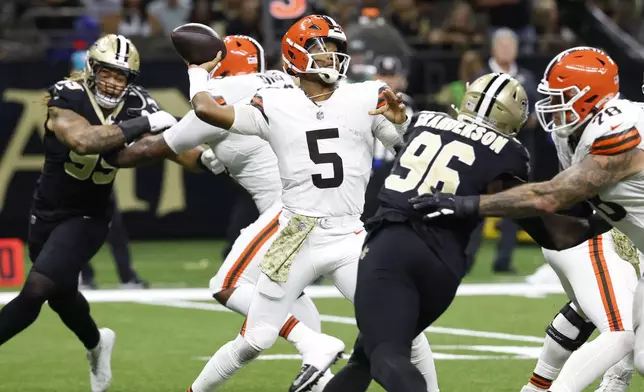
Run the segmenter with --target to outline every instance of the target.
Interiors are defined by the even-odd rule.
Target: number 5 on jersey
[[[333,177],[329,178],[322,178],[321,174],[312,174],[312,181],[315,186],[320,189],[335,188],[339,187],[342,183],[344,178],[343,165],[342,158],[336,153],[320,153],[318,143],[319,140],[328,139],[334,139],[339,137],[339,132],[337,128],[314,130],[306,132],[306,137],[310,160],[317,164],[332,164],[333,168]]]
[[[460,183],[459,173],[455,170],[447,167],[452,158],[456,158],[461,162],[471,166],[475,159],[474,148],[470,145],[457,141],[453,141],[443,146],[439,135],[428,132],[423,132],[412,140],[399,160],[400,167],[407,169],[408,173],[404,177],[396,174],[389,175],[385,182],[385,188],[403,193],[417,188],[418,194],[431,193],[431,187],[439,188],[439,183],[443,184],[441,191],[448,193],[455,193]]]

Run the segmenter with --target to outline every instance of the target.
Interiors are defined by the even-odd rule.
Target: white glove
[[[201,153],[199,158],[202,165],[216,175],[223,173],[226,169],[224,165],[217,159],[213,150],[209,149]]]
[[[147,116],[151,128],[151,132],[157,133],[171,127],[177,123],[176,118],[167,112],[163,111],[158,111]]]

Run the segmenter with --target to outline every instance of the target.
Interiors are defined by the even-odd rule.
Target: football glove
[[[150,124],[150,128],[151,132],[156,133],[160,132],[176,124],[177,120],[174,116],[167,112],[163,111],[158,111],[147,116],[148,120]]]
[[[199,157],[199,164],[204,170],[209,171],[216,175],[220,174],[226,171],[225,167],[216,157],[212,149],[207,149],[202,152]]]
[[[433,186],[430,193],[423,194],[410,199],[409,201],[413,206],[414,209],[419,211],[425,215],[423,219],[431,219],[441,216],[452,215],[456,217],[461,217],[474,216],[478,215],[480,196],[458,196],[448,193],[438,192]]]

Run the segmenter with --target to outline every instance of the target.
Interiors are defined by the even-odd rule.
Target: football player
[[[381,207],[375,218],[369,222],[370,232],[363,251],[356,295],[356,315],[361,332],[348,365],[326,386],[328,391],[340,390],[365,391],[369,373],[388,390],[423,391],[422,379],[405,360],[409,347],[410,337],[426,328],[447,309],[466,270],[465,247],[472,231],[481,219],[444,219],[438,222],[423,223],[421,214],[414,210],[408,202],[409,197],[441,184],[445,189],[464,194],[479,192],[494,192],[528,178],[528,153],[514,137],[527,118],[526,93],[519,83],[506,74],[487,74],[478,79],[468,87],[456,120],[442,113],[424,112],[418,116],[411,131],[411,140],[400,153],[393,170],[380,193]],[[589,222],[572,217],[553,216],[518,220],[518,224],[545,248],[557,250],[576,245],[595,233],[606,230],[606,224],[589,226]],[[390,372],[380,380],[375,365],[386,362]]]
[[[580,392],[584,389],[587,380],[593,380],[605,371],[602,382],[597,392],[624,392],[628,389],[633,373],[633,355],[631,350],[617,363],[606,370],[611,364],[598,361],[587,362],[588,356],[602,355],[603,351],[613,349],[604,338],[596,339],[583,346],[596,328],[601,335],[632,328],[633,295],[637,284],[637,275],[631,263],[620,255],[620,235],[613,230],[601,234],[568,249],[559,251],[543,248],[543,256],[557,274],[570,301],[556,315],[547,328],[544,345],[530,380],[520,391],[525,392],[545,392],[549,390],[560,390]],[[609,287],[605,282],[612,282]],[[553,386],[555,378],[557,386]]]
[[[146,137],[112,155],[109,161],[116,166],[131,166],[179,154],[203,143],[207,143],[211,149],[201,156],[201,163],[218,172],[226,172],[251,194],[261,215],[256,221],[242,231],[216,275],[211,279],[210,286],[213,297],[224,306],[245,316],[260,273],[259,262],[277,235],[281,208],[280,196],[282,187],[277,166],[277,158],[267,142],[259,137],[234,134],[200,121],[191,110],[181,121],[163,133]],[[260,87],[270,86],[280,88],[295,88],[295,83],[290,76],[278,71],[265,71],[265,60],[262,46],[250,36],[234,35],[223,38],[228,54],[214,71],[208,87],[219,102],[233,104],[250,100]],[[327,344],[333,347],[336,339],[320,333],[321,323],[318,311],[310,297],[302,293],[295,301],[289,315],[280,330],[280,336],[293,343],[300,352],[305,363],[318,351],[324,352]]]
[[[248,104],[220,105],[208,91],[207,79],[210,70],[217,66],[220,56],[208,63],[190,66],[191,100],[196,116],[206,122],[234,133],[257,136],[268,141],[277,158],[282,185],[282,211],[279,217],[278,235],[264,257],[259,267],[261,273],[249,307],[247,319],[240,335],[220,349],[211,359],[191,387],[192,392],[210,391],[220,386],[236,372],[274,343],[293,303],[305,287],[322,274],[328,276],[348,299],[353,299],[360,251],[365,234],[360,218],[373,157],[374,143],[377,137],[390,149],[399,142],[409,120],[400,99],[382,82],[339,84],[348,67],[347,42],[342,28],[328,16],[312,15],[303,18],[291,27],[282,40],[282,54],[286,71],[300,80],[299,88],[265,88],[259,90]],[[344,350],[344,344],[339,339],[304,365],[289,391],[305,391],[311,388]],[[420,335],[416,342],[419,355],[412,358],[432,358],[425,335]],[[433,377],[433,360],[423,360],[421,366],[428,378]]]
[[[543,129],[555,133],[555,143],[564,170],[549,181],[524,185],[493,195],[463,196],[440,192],[429,193],[414,200],[415,207],[428,214],[428,218],[449,214],[461,217],[486,216],[507,216],[514,217],[531,216],[563,210],[576,203],[587,200],[598,214],[628,237],[640,251],[644,248],[644,226],[641,222],[644,161],[643,145],[639,129],[644,127],[644,113],[639,105],[619,97],[618,65],[603,51],[592,47],[578,47],[564,51],[553,59],[546,69],[538,91],[547,96],[534,106]],[[644,281],[640,281],[634,301],[632,326],[621,314],[622,308],[615,295],[620,289],[612,280],[613,272],[608,268],[601,244],[595,243],[593,248],[598,284],[593,290],[605,305],[609,331],[594,339],[597,344],[584,346],[569,359],[566,364],[573,372],[587,365],[588,358],[594,358],[593,365],[594,370],[575,380],[575,388],[583,389],[610,366],[616,363],[631,351],[635,342],[635,366],[640,372],[644,372],[644,335],[639,333],[636,340],[633,332],[641,322]],[[551,391],[569,390],[569,386],[558,383],[563,374],[552,384]]]
[[[465,272],[464,250],[470,235],[479,222],[478,218],[453,222],[445,220],[423,224],[422,215],[413,210],[408,199],[438,185],[460,194],[486,191],[497,182],[528,178],[528,157],[526,149],[513,137],[525,123],[528,113],[526,92],[517,81],[504,74],[488,74],[473,82],[466,93],[457,120],[441,113],[423,111],[416,115],[407,134],[409,142],[399,151],[392,171],[380,192],[380,209],[368,223],[369,234],[362,251],[355,297],[356,321],[361,332],[348,365],[327,384],[326,391],[365,391],[371,376],[387,391],[426,391],[426,381],[408,361],[412,339],[421,333],[447,309]],[[494,89],[484,89],[492,81]]]
[[[111,380],[110,358],[115,339],[114,332],[106,328],[98,329],[90,314],[89,304],[78,290],[78,278],[80,270],[96,253],[105,241],[111,217],[110,200],[116,169],[105,162],[101,154],[123,146],[145,133],[158,132],[176,123],[176,118],[161,110],[144,89],[132,83],[139,71],[139,55],[133,43],[121,35],[105,35],[89,48],[87,63],[83,72],[55,84],[49,89],[48,106],[44,137],[45,163],[34,193],[30,219],[28,242],[29,255],[33,265],[19,294],[0,311],[0,345],[4,343],[33,323],[46,300],[68,328],[73,331],[86,348],[90,367],[91,390],[95,392],[107,390]]]

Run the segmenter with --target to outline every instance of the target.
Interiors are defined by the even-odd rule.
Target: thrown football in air
[[[226,55],[226,50],[225,43],[213,29],[205,25],[197,23],[188,23],[174,29],[171,34],[171,39],[174,47],[181,57],[190,64],[200,64],[205,63],[214,59],[220,50],[222,53],[222,61]]]

